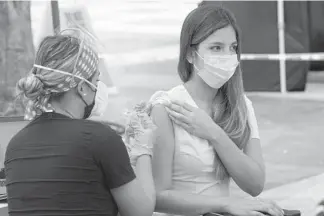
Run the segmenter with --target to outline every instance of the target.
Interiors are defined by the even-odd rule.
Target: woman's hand
[[[187,103],[183,103],[178,101],[172,101],[168,104],[165,104],[167,112],[168,112],[170,117],[175,123],[183,128],[188,132],[196,136],[207,140],[211,140],[215,133],[222,131],[222,130],[204,110],[192,106]]]
[[[282,216],[284,215],[284,211],[274,202],[273,201],[265,200],[257,198],[253,199],[237,199],[229,198],[229,202],[227,206],[226,208],[225,206],[225,211],[231,215],[238,216],[262,216],[266,215],[277,216]]]

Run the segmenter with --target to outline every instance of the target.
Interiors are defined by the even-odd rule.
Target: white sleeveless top
[[[173,124],[175,139],[175,149],[173,163],[172,186],[172,190],[184,191],[191,193],[218,197],[225,196],[229,196],[229,182],[230,178],[226,171],[222,170],[221,163],[213,147],[209,143],[208,141],[192,135],[176,124]],[[183,85],[179,85],[168,91],[158,91],[152,96],[149,102],[153,106],[172,99],[186,102],[192,106],[197,107],[196,103],[194,101]],[[246,100],[249,114],[248,119],[251,129],[251,138],[259,138],[258,128],[252,104],[252,103],[246,96]],[[173,216],[168,214],[154,213],[154,215]]]

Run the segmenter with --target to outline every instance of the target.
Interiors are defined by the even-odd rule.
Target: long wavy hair
[[[240,62],[241,47],[240,32],[235,19],[231,12],[219,5],[202,2],[198,7],[189,13],[184,22],[182,27],[180,39],[180,51],[178,67],[178,73],[181,79],[185,83],[191,79],[193,71],[193,66],[187,59],[188,53],[192,49],[196,49],[198,45],[213,33],[218,30],[231,25],[235,31],[238,45],[237,52],[238,58]],[[217,116],[213,116],[214,120],[228,135],[239,148],[243,150],[249,139],[251,131],[247,119],[248,115],[244,92],[241,67],[238,66],[233,76],[219,89],[218,93],[223,95],[224,101],[217,107],[221,114]],[[216,103],[215,105],[214,113],[216,109]]]

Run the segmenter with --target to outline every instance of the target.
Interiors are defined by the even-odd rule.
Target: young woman
[[[244,94],[240,64],[240,34],[234,17],[227,9],[210,4],[201,4],[188,15],[183,23],[180,40],[180,54],[178,66],[178,73],[184,84],[175,87],[166,92],[160,91],[155,93],[150,100],[152,107],[151,115],[157,127],[157,139],[154,146],[153,171],[157,194],[156,211],[170,213],[169,215],[199,215],[211,212],[226,212],[236,215],[263,215],[259,212],[267,213],[271,215],[283,215],[283,210],[273,203],[254,199],[240,200],[229,197],[229,179],[233,179],[241,189],[253,196],[257,196],[262,192],[265,181],[265,171],[256,119],[251,101]]]
[[[151,156],[150,148],[143,148],[137,144],[129,146],[136,154],[130,155],[135,168],[136,176],[131,165],[129,156],[121,137],[110,128],[98,122],[87,120],[91,116],[97,116],[103,114],[107,106],[108,98],[107,87],[99,80],[98,59],[98,54],[87,40],[69,35],[48,36],[42,41],[37,52],[34,66],[30,74],[18,81],[18,91],[28,100],[27,117],[32,121],[12,138],[7,148],[5,162],[5,168],[8,198],[9,215],[14,216],[79,215],[97,215],[116,216],[119,212],[121,216],[152,216],[155,204],[155,193],[151,170]],[[144,134],[137,137],[146,147],[152,141]]]

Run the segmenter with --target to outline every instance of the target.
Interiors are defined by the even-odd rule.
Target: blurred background
[[[283,48],[279,48],[278,1],[212,1],[213,4],[222,4],[234,13],[242,32],[242,53],[251,56],[242,61],[244,84],[248,97],[252,100],[257,115],[263,150],[267,168],[267,180],[264,197],[276,200],[287,208],[300,209],[308,215],[320,198],[324,196],[324,132],[324,24],[324,1],[285,1],[283,5],[284,35],[284,47],[288,57],[285,68],[285,90],[281,89],[280,64],[279,58],[270,60],[267,56],[277,56]],[[15,85],[19,78],[27,74],[32,67],[35,51],[40,41],[44,36],[53,34],[55,29],[62,29],[73,26],[77,23],[97,36],[102,46],[100,68],[105,73],[104,81],[110,88],[110,104],[103,119],[121,123],[123,110],[142,100],[147,100],[156,90],[167,90],[181,83],[176,71],[179,48],[179,40],[182,23],[186,16],[201,1],[193,0],[107,0],[62,0],[58,1],[0,1],[0,142],[1,152],[0,157],[2,166],[6,147],[11,137],[27,123],[23,119],[24,109],[23,104],[15,99]],[[247,196],[233,184],[232,193],[238,196]]]

